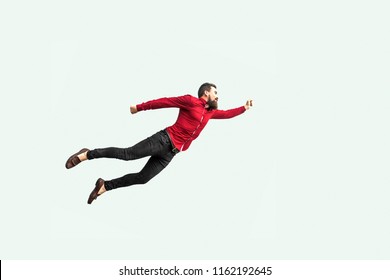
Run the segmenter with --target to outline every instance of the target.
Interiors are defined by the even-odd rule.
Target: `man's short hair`
[[[198,91],[198,96],[199,98],[203,96],[205,91],[210,91],[211,89],[211,87],[217,88],[215,84],[209,83],[205,83],[201,85]]]

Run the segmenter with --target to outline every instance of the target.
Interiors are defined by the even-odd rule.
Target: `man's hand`
[[[131,114],[134,114],[138,112],[137,109],[136,105],[130,105],[130,110]]]
[[[253,101],[252,100],[248,100],[245,105],[244,105],[246,110],[247,110],[251,109],[249,108],[253,106]]]

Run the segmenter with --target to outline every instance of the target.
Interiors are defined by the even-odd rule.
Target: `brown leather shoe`
[[[86,148],[83,148],[78,152],[69,157],[69,159],[67,160],[65,165],[67,169],[73,168],[81,162],[79,158],[78,159],[78,155],[83,154],[81,153],[87,152],[90,150]]]
[[[103,187],[105,181],[101,178],[100,178],[96,181],[95,186],[95,187],[91,193],[88,199],[88,204],[90,204],[100,195],[98,194],[99,190]]]

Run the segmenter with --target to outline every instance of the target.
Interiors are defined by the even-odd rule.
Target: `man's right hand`
[[[136,105],[130,105],[130,110],[131,114],[134,114],[138,112],[137,109]]]
[[[247,101],[245,105],[244,105],[246,110],[249,110],[253,105],[253,99],[252,101],[251,99]]]

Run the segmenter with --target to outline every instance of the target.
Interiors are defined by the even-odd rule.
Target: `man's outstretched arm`
[[[191,106],[192,106],[192,97],[189,95],[183,95],[185,96],[173,97],[167,97],[161,98],[154,100],[149,101],[136,105],[132,105],[130,106],[130,110],[131,114],[134,114],[140,111],[155,109],[166,108],[170,108],[174,107],[179,108],[187,108]]]
[[[235,117],[243,113],[247,110],[248,110],[253,106],[253,102],[252,100],[248,100],[245,105],[240,107],[228,110],[216,110],[213,116],[211,117],[214,119],[226,119]]]

